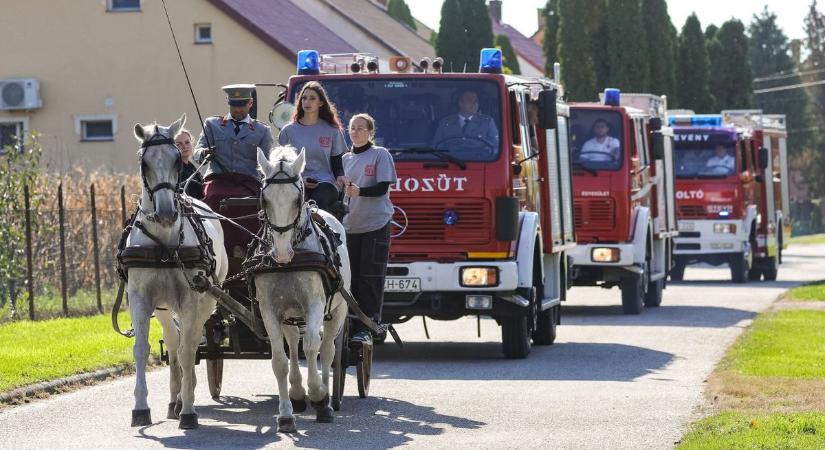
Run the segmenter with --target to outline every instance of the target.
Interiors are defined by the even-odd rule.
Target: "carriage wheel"
[[[207,376],[209,391],[212,398],[216,399],[220,396],[222,385],[223,365],[225,361],[221,358],[217,359],[206,359]]]
[[[361,348],[361,356],[358,361],[356,370],[357,374],[358,390],[360,398],[365,398],[368,396],[371,374],[371,369],[373,353],[373,344],[364,344]]]
[[[348,321],[345,321],[341,331],[335,339],[335,353],[332,368],[332,391],[331,405],[334,411],[340,411],[342,401],[346,377],[346,371],[348,360],[347,348],[348,336]]]

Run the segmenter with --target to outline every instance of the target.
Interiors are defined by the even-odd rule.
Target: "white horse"
[[[185,270],[179,267],[153,268],[134,267],[128,270],[127,292],[135,337],[133,353],[136,366],[135,406],[132,412],[132,426],[145,426],[151,424],[150,410],[147,401],[145,367],[149,354],[148,338],[151,314],[155,313],[163,328],[163,337],[168,349],[170,372],[170,400],[167,418],[180,420],[179,427],[184,429],[197,428],[197,414],[193,411],[194,391],[196,383],[194,367],[196,350],[201,340],[204,324],[215,308],[217,302],[213,296],[190,289],[189,281],[202,270],[194,268]],[[133,227],[126,246],[159,247],[198,246],[198,239],[189,221],[180,214],[176,191],[179,180],[180,154],[172,139],[185,123],[185,114],[168,127],[136,124],[134,133],[141,145],[138,155],[141,163],[142,193],[136,219],[144,228]],[[221,283],[227,275],[228,263],[221,224],[215,219],[200,219],[207,235],[211,238],[215,261],[215,277]],[[206,204],[192,199],[202,209],[210,211]]]
[[[301,318],[305,321],[303,346],[308,368],[308,393],[310,402],[316,410],[316,421],[326,423],[333,422],[333,413],[329,403],[329,376],[335,353],[334,342],[346,319],[348,306],[339,292],[334,295],[325,321],[326,294],[321,276],[315,271],[260,273],[254,279],[262,317],[271,343],[273,371],[277,378],[279,394],[278,432],[296,433],[293,405],[296,412],[303,412],[306,406],[306,396],[298,363],[298,347],[300,335],[298,327],[284,324],[286,319]],[[304,203],[304,189],[301,174],[305,165],[305,151],[296,154],[294,147],[285,146],[272,149],[269,159],[259,149],[258,162],[265,178],[261,198],[271,250],[269,255],[279,264],[290,263],[295,253],[294,249],[323,252],[321,239],[310,222],[310,207]],[[345,289],[350,290],[350,269],[343,225],[330,214],[321,210],[317,211],[329,226],[340,235],[342,243],[337,249],[342,263],[341,272]],[[284,336],[290,348],[288,359],[283,344]],[[320,350],[321,377],[318,372],[317,359]]]

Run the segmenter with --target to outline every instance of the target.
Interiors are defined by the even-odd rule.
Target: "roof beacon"
[[[481,50],[480,57],[480,64],[479,71],[482,73],[502,73],[502,54],[500,49],[494,48],[485,48]]]
[[[320,73],[320,63],[318,50],[302,50],[298,52],[297,59],[297,72],[301,75],[315,75]]]
[[[607,88],[604,92],[604,104],[608,106],[620,106],[621,94],[620,90],[615,88]]]

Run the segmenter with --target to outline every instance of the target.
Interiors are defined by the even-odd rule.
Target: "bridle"
[[[147,149],[154,146],[169,145],[175,146],[174,139],[161,135],[157,125],[155,125],[155,133],[152,137],[141,144],[142,149],[140,159],[141,170],[140,171],[142,183],[144,188],[148,193],[150,200],[154,206],[154,194],[159,191],[168,189],[173,191],[174,195],[178,193],[180,182],[179,176],[175,183],[165,182],[158,183],[154,187],[150,187],[146,175],[148,167],[144,159],[145,155]],[[178,154],[175,164],[175,173],[179,174],[182,164],[182,160],[179,149]],[[149,221],[154,221],[154,214],[148,214],[141,208]]]
[[[300,175],[291,175],[284,170],[284,164],[285,160],[279,160],[279,169],[271,176],[263,181],[262,189],[259,195],[259,206],[262,213],[262,220],[266,228],[277,233],[282,234],[292,230],[297,231],[293,237],[293,245],[302,241],[306,238],[308,234],[307,229],[299,230],[302,209],[304,202],[304,186],[302,181]],[[275,224],[270,221],[264,205],[264,191],[268,186],[274,184],[291,184],[297,189],[299,194],[296,201],[296,206],[298,211],[293,221],[289,224],[285,226],[280,226]],[[286,177],[278,177],[283,174]]]

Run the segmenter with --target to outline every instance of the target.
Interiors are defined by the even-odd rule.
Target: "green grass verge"
[[[61,291],[50,290],[46,293],[35,295],[34,307],[36,320],[54,318],[63,316]],[[67,298],[69,317],[77,317],[98,313],[96,291],[92,290],[79,290],[73,295]],[[27,292],[21,292],[17,301],[16,310],[17,318],[23,320],[29,318],[29,309],[28,296]],[[110,313],[116,294],[116,288],[102,289],[101,296],[101,302],[105,311]],[[11,305],[7,302],[0,309],[0,324],[11,321]],[[127,308],[124,301],[123,308]]]
[[[677,448],[681,450],[738,449],[792,449],[809,450],[825,448],[825,414],[815,413],[751,414],[740,412],[726,412],[701,420],[693,425],[691,431],[684,436]]]
[[[21,321],[0,325],[0,392],[34,383],[53,380],[76,374],[133,362],[132,349],[134,340],[125,338],[112,331],[110,314],[87,317],[59,319],[40,321]],[[152,354],[157,355],[159,349],[157,343],[161,336],[161,325],[153,319],[150,332],[150,343]],[[122,313],[119,317],[120,327],[129,328],[131,323],[127,313]]]
[[[731,350],[722,365],[745,375],[756,376],[773,376],[795,378],[825,378],[825,311],[809,310],[802,310],[786,310],[764,313],[755,319],[750,329]]]
[[[789,245],[804,245],[825,244],[825,233],[823,234],[818,234],[808,235],[793,237],[789,240]]]
[[[822,280],[794,288],[787,292],[784,297],[786,300],[797,301],[825,301],[825,280]]]

